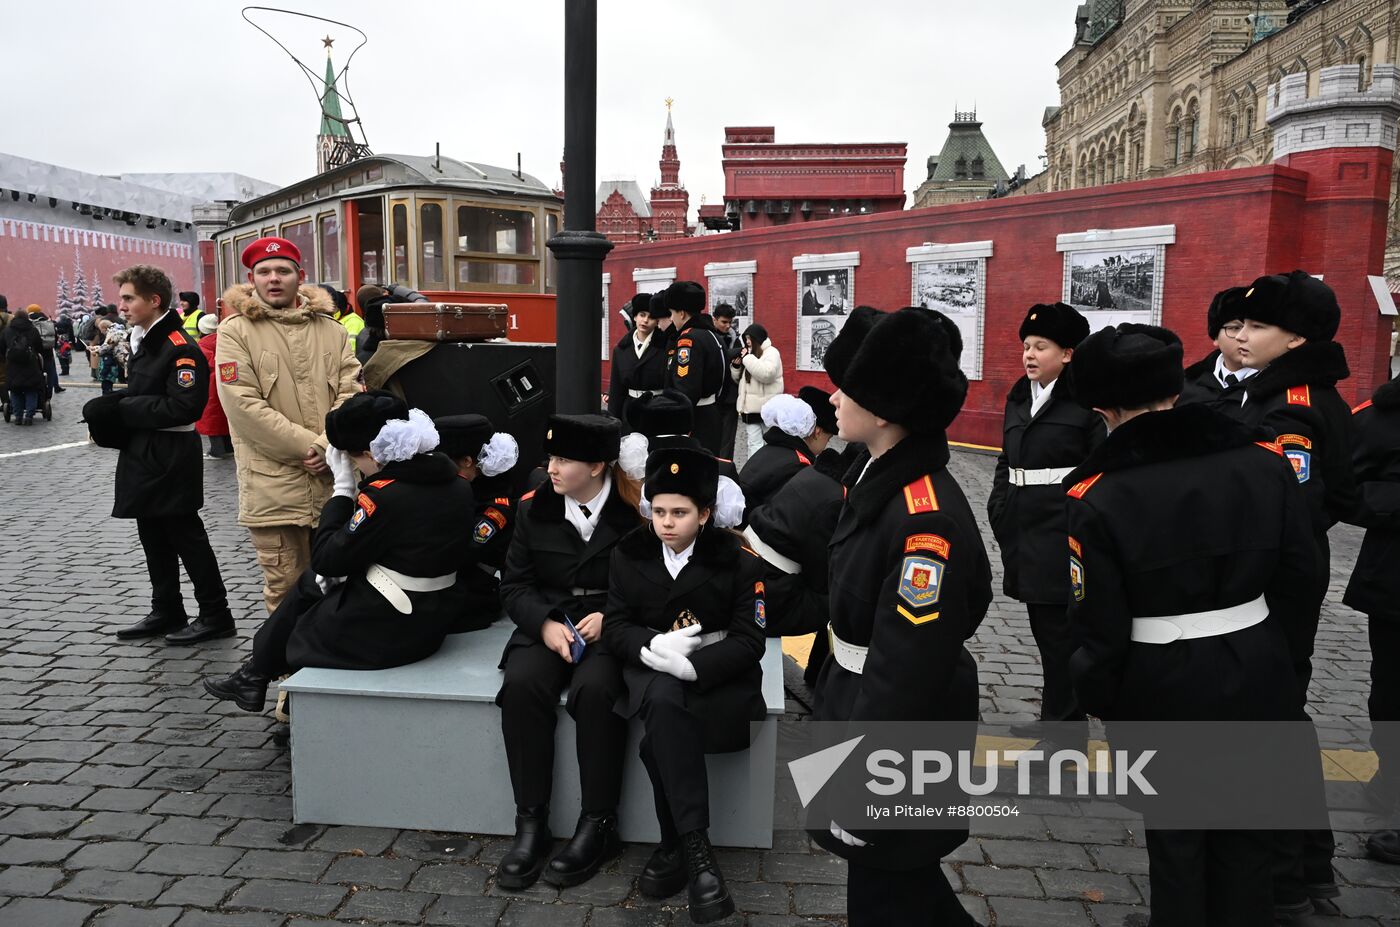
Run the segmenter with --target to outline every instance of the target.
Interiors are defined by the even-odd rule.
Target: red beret
[[[255,240],[245,247],[241,256],[241,261],[244,266],[251,269],[260,261],[272,258],[279,258],[288,259],[300,266],[301,262],[301,256],[299,250],[293,243],[286,239],[278,237],[264,237]]]

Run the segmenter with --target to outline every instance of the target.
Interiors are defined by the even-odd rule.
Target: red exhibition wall
[[[1366,276],[1382,274],[1392,153],[1380,148],[1327,149],[1290,157],[1286,163],[1072,191],[1026,196],[615,248],[603,267],[611,276],[609,305],[620,308],[634,294],[633,269],[675,267],[677,278],[704,282],[707,262],[755,261],[753,318],[764,325],[783,358],[786,391],[808,384],[832,389],[825,374],[795,371],[798,279],[791,262],[796,255],[859,252],[854,302],[891,310],[911,303],[911,271],[905,249],[928,243],[993,242],[994,254],[986,260],[983,377],[972,383],[964,410],[950,429],[950,439],[973,444],[999,446],[1005,394],[1021,374],[1018,328],[1028,306],[1062,299],[1066,255],[1056,249],[1059,234],[1174,225],[1176,242],[1165,246],[1161,275],[1162,323],[1182,336],[1189,364],[1213,349],[1205,330],[1205,313],[1214,293],[1264,274],[1301,269],[1323,277],[1336,292],[1344,314],[1337,339],[1344,344],[1353,375],[1339,386],[1347,400],[1357,403],[1388,377],[1391,318],[1381,315]],[[609,322],[612,345],[624,335],[623,321],[613,311]]]
[[[160,267],[171,276],[176,291],[194,290],[195,256],[191,246],[183,242],[166,242],[45,224],[0,218],[0,294],[5,295],[11,309],[37,303],[51,315],[58,306],[61,290],[66,293],[71,308],[88,308],[118,301],[112,275],[133,264],[148,263]]]

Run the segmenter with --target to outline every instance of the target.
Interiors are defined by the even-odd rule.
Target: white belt
[[[728,634],[728,630],[720,630],[713,632],[703,633],[698,637],[699,643],[699,649],[701,649],[726,638]]]
[[[410,591],[415,592],[430,592],[448,589],[456,582],[456,572],[432,577],[421,577],[409,576],[376,563],[368,566],[366,570],[366,580],[399,612],[406,615],[412,613],[412,603],[406,593]]]
[[[195,426],[192,422],[187,424],[167,427],[158,429],[157,430],[164,432],[191,432],[195,430]]]
[[[1057,484],[1072,472],[1074,468],[1056,468],[1034,469],[1010,468],[1009,475],[1011,484],[1017,486],[1041,486]]]
[[[492,565],[484,562],[477,562],[476,565],[479,569],[492,578],[499,578],[499,570]]]
[[[608,589],[593,589],[581,587],[571,587],[571,594],[575,597],[581,597],[599,595],[603,595],[607,593]]]
[[[851,644],[840,639],[835,633],[830,622],[827,629],[832,654],[838,665],[850,672],[856,674],[863,674],[864,666],[869,647]]]
[[[743,536],[750,544],[753,550],[761,556],[766,562],[788,574],[794,575],[802,573],[801,564],[781,554],[761,539],[752,526],[748,526],[742,532]]]
[[[628,389],[628,393],[629,397],[634,399],[649,395],[650,391],[646,390]]]
[[[695,403],[696,407],[706,406],[714,404],[717,398],[717,394],[700,399]]]
[[[1131,640],[1143,643],[1158,644],[1227,634],[1250,627],[1263,621],[1270,612],[1262,594],[1253,601],[1232,607],[1184,615],[1134,618],[1132,622]]]

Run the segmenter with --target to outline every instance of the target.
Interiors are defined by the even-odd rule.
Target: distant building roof
[[[1009,177],[982,131],[982,123],[978,121],[975,113],[957,113],[953,122],[949,125],[950,133],[935,163],[930,164],[931,169],[928,181],[943,182],[975,179],[988,181],[993,184],[1008,181]]]
[[[279,187],[275,184],[263,181],[242,174],[229,172],[176,172],[172,173],[129,173],[114,175],[114,179],[129,182],[206,202],[221,201],[243,201],[272,192]]]
[[[615,192],[619,193],[632,207],[635,213],[641,217],[651,217],[650,205],[636,181],[626,180],[602,181],[598,187],[595,205],[595,211],[602,207],[603,203]]]
[[[198,197],[155,188],[126,179],[98,175],[7,154],[0,153],[0,188],[74,203],[144,216],[188,221],[195,206],[205,201]]]

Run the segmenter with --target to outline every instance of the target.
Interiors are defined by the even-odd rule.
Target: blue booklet
[[[562,615],[563,621],[566,627],[573,635],[573,639],[570,650],[572,663],[576,664],[579,663],[586,647],[586,643],[583,637],[577,629],[571,619],[566,615]]]

